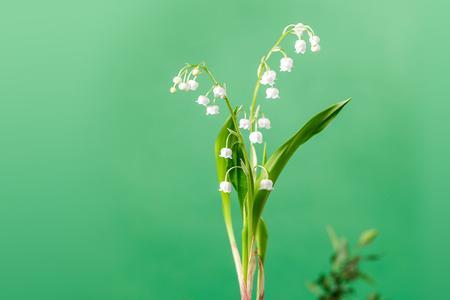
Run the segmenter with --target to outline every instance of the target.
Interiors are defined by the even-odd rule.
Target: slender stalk
[[[226,95],[224,99],[231,116],[235,129],[238,134],[243,149],[244,161],[246,162],[248,175],[247,180],[247,196],[244,205],[243,221],[242,240],[242,278],[244,286],[247,280],[248,272],[248,266],[251,255],[249,255],[251,250],[250,245],[254,235],[253,228],[253,201],[254,179],[253,172],[246,147],[241,134],[235,114],[229,99]],[[204,65],[197,65],[207,73],[215,85],[220,84],[215,78],[210,70]],[[242,294],[242,286],[241,288],[241,296]],[[244,291],[246,295],[248,293]]]
[[[266,64],[273,52],[274,48],[278,47],[278,46],[291,31],[292,30],[289,30],[285,31],[270,49],[266,55],[261,58],[261,61],[258,70],[259,70],[258,75],[258,77],[254,88],[252,102],[251,101],[250,114],[250,124],[252,125],[255,120],[254,119],[254,109],[255,111],[257,97],[261,83],[260,82],[263,73],[265,69]]]
[[[232,221],[230,205],[230,199],[227,195],[221,199],[222,201],[223,213],[230,244],[232,252],[236,270],[240,288],[241,294],[246,291],[245,282],[243,278],[242,265],[235,237],[233,228]]]

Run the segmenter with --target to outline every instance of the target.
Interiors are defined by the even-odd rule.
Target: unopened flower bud
[[[200,71],[198,67],[194,68],[192,71],[192,75],[194,76],[198,76],[200,73]]]
[[[180,76],[176,76],[173,78],[173,82],[175,85],[181,83],[182,82],[182,78]]]
[[[171,87],[170,89],[170,93],[175,93],[176,92],[176,88],[175,87]]]

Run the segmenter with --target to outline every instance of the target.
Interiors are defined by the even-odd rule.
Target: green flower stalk
[[[335,104],[316,115],[275,151],[269,157],[262,129],[267,130],[271,128],[271,121],[263,111],[264,105],[259,101],[261,87],[265,86],[265,101],[280,101],[280,92],[276,86],[277,72],[270,67],[276,54],[280,56],[279,65],[280,72],[291,72],[295,61],[287,55],[288,51],[281,46],[288,37],[294,36],[296,40],[293,49],[298,54],[304,54],[307,49],[307,43],[303,38],[307,36],[310,46],[311,52],[318,52],[320,39],[309,26],[299,23],[286,26],[277,41],[261,59],[257,71],[257,77],[248,111],[241,106],[233,106],[227,94],[227,86],[223,83],[219,82],[205,63],[193,64],[186,64],[173,79],[173,86],[169,89],[171,93],[199,90],[198,77],[204,75],[212,82],[195,101],[206,109],[206,115],[214,116],[220,114],[220,106],[224,105],[229,115],[218,135],[215,142],[216,165],[225,223],[234,261],[242,300],[253,300],[253,289],[256,284],[256,299],[264,299],[264,265],[268,241],[268,227],[262,217],[265,205],[280,174],[290,158],[300,146],[325,128],[337,115],[350,99]],[[240,251],[236,240],[231,212],[231,197],[233,188],[236,192],[236,197],[240,207],[242,223]]]

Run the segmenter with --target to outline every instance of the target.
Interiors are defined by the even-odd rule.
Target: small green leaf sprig
[[[268,101],[280,100],[280,93],[275,84],[277,73],[271,66],[271,60],[275,54],[280,54],[279,67],[280,72],[292,72],[293,60],[282,46],[287,37],[292,36],[296,38],[293,49],[298,54],[304,54],[308,48],[304,36],[308,36],[311,52],[317,53],[320,49],[320,39],[309,25],[298,23],[286,26],[275,43],[261,59],[257,71],[257,77],[248,111],[241,106],[233,106],[229,98],[226,84],[219,82],[205,63],[187,64],[181,68],[172,81],[170,93],[195,91],[199,88],[198,78],[204,74],[212,84],[195,100],[198,104],[205,107],[206,115],[214,116],[220,114],[220,103],[226,106],[229,115],[215,141],[215,150],[217,173],[225,223],[236,270],[242,300],[251,300],[255,283],[255,273],[257,273],[256,284],[256,299],[264,299],[264,265],[268,241],[268,227],[262,217],[265,205],[277,179],[288,161],[299,147],[324,129],[338,114],[350,99],[335,104],[316,115],[302,127],[289,139],[268,157],[267,144],[260,129],[271,129],[271,122],[263,112],[262,105],[258,103],[261,86],[266,86],[265,97]],[[240,217],[242,221],[240,250],[234,233],[231,211],[231,194],[234,188],[241,211]],[[258,149],[257,144],[264,144],[263,148]],[[244,138],[244,131],[248,131],[248,137]]]
[[[360,264],[364,261],[374,261],[379,259],[381,255],[373,254],[361,254],[365,247],[371,244],[378,235],[378,231],[374,229],[367,230],[362,233],[356,246],[351,250],[346,238],[337,236],[333,228],[329,227],[328,232],[333,249],[333,253],[331,257],[331,270],[327,273],[322,274],[313,282],[308,284],[308,287],[313,294],[315,294],[318,300],[341,300],[346,299],[355,294],[355,289],[353,285],[356,281],[361,280],[373,285],[374,280],[368,275],[361,270]],[[373,292],[365,298],[368,300],[382,300],[381,296],[378,292]]]

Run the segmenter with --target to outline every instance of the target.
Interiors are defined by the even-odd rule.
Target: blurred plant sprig
[[[354,285],[357,281],[363,281],[371,285],[374,285],[374,280],[367,274],[361,270],[361,262],[366,261],[376,261],[380,259],[381,254],[363,254],[366,247],[372,244],[372,243],[378,235],[378,231],[374,229],[370,229],[362,232],[357,243],[354,247],[350,247],[348,240],[344,237],[339,237],[331,226],[327,228],[330,241],[332,245],[333,251],[330,261],[330,270],[326,273],[320,274],[316,280],[308,284],[309,290],[316,296],[318,300],[340,300],[347,299],[356,293]],[[373,292],[367,296],[366,300],[383,300],[382,296],[377,292]]]

